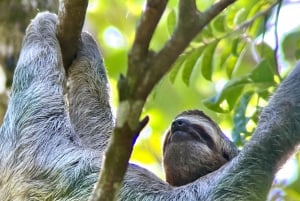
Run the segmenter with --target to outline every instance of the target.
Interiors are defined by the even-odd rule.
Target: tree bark
[[[68,72],[68,68],[72,63],[73,59],[75,58],[78,46],[78,43],[81,37],[82,28],[84,23],[86,11],[88,4],[88,0],[60,0],[59,7],[58,15],[59,19],[56,32],[62,50],[64,67],[66,69],[66,73]]]

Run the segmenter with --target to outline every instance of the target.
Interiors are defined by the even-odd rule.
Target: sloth
[[[103,155],[108,144],[114,125],[109,99],[108,83],[102,56],[95,41],[91,35],[82,33],[76,57],[67,74],[63,67],[61,50],[56,35],[57,16],[44,11],[36,16],[27,29],[14,77],[9,104],[0,132],[0,201],[42,201],[46,200],[65,201],[88,200],[99,175]],[[300,143],[300,62],[286,79],[282,82],[270,100],[268,106],[262,111],[258,125],[251,139],[239,153],[234,144],[223,135],[219,127],[208,117],[199,111],[188,111],[181,114],[175,119],[167,133],[163,149],[164,153],[164,161],[168,182],[163,181],[150,171],[137,165],[129,163],[117,200],[122,201],[142,200],[147,201],[183,200],[196,201],[260,201],[266,199],[276,173]],[[69,82],[68,87],[64,86]]]
[[[239,151],[235,144],[228,139],[223,133],[217,124],[209,117],[201,111],[197,110],[188,110],[190,111],[185,111],[178,115],[171,124],[169,129],[167,130],[163,144],[163,165],[165,173],[166,181],[173,186],[181,186],[191,182],[218,169],[237,155]]]

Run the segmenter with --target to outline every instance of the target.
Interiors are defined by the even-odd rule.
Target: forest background
[[[192,109],[198,109],[202,110],[214,119],[220,126],[224,132],[228,136],[242,149],[243,145],[250,139],[257,122],[259,114],[276,87],[285,77],[300,56],[300,26],[299,17],[300,2],[289,0],[283,1],[265,0],[261,1],[251,0],[240,0],[233,4],[214,19],[190,45],[178,59],[170,71],[156,87],[148,99],[143,111],[144,116],[149,115],[150,121],[139,137],[135,145],[131,161],[147,168],[163,178],[163,172],[161,166],[161,150],[164,133],[172,119],[183,110]],[[117,108],[117,83],[120,73],[126,73],[127,55],[133,42],[136,25],[141,14],[145,2],[141,0],[132,0],[124,1],[118,0],[104,1],[90,0],[85,27],[98,41],[102,51],[111,85],[112,97],[112,104]],[[1,107],[0,116],[3,117],[5,110],[14,67],[17,60],[23,33],[29,21],[39,10],[30,8],[39,8],[37,4],[41,4],[40,9],[45,8],[56,12],[57,6],[57,1],[16,1],[0,0],[0,7],[0,38],[1,85]],[[300,155],[298,152],[278,174],[268,200],[300,200]],[[176,23],[178,13],[177,6],[178,0],[170,0],[167,9],[158,27],[151,42],[151,48],[158,51],[170,37]],[[200,0],[197,5],[200,10],[204,10],[215,2],[211,0]]]

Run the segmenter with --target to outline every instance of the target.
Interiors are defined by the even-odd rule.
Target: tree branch
[[[157,25],[165,9],[167,2],[167,0],[147,0],[145,9],[142,15],[136,30],[136,33],[133,45],[130,53],[130,57],[138,57],[136,58],[144,57],[148,54],[148,50],[151,39]]]
[[[143,13],[139,24],[137,28],[133,46],[128,57],[128,68],[126,77],[121,76],[119,80],[119,92],[120,102],[117,115],[116,124],[110,143],[104,157],[100,178],[90,200],[95,201],[114,200],[121,186],[121,182],[125,174],[129,158],[131,154],[133,145],[139,133],[148,120],[147,118],[140,122],[139,118],[146,99],[154,86],[170,68],[171,66],[192,40],[202,29],[206,25],[210,22],[212,18],[221,12],[225,8],[236,0],[221,0],[203,13],[197,10],[195,0],[181,0],[179,7],[179,20],[173,35],[160,51],[156,53],[149,50],[149,45],[154,31],[166,6],[167,0],[148,0],[145,11]]]
[[[215,17],[225,9],[229,5],[235,2],[237,0],[222,0],[220,1],[219,1],[206,10],[203,14],[204,19],[203,20],[204,23],[208,23]]]
[[[145,117],[139,124],[138,128],[133,132],[130,127],[127,123],[121,127],[116,127],[110,141],[109,147],[106,152],[104,156],[105,161],[102,167],[99,179],[89,200],[90,201],[111,201],[117,199],[117,195],[122,184],[123,178],[125,174],[127,167],[128,161],[130,157],[134,144],[140,132],[148,122],[149,118]]]
[[[227,7],[236,0],[222,0],[218,2],[211,6],[208,10],[203,13],[196,9],[196,5],[194,0],[181,0],[179,3],[179,17],[178,22],[172,37],[167,42],[163,48],[156,54],[151,59],[149,63],[150,70],[144,75],[138,76],[143,78],[139,84],[140,93],[142,97],[146,97],[150,92],[154,86],[166,73],[170,69],[172,65],[197,34],[199,34],[206,25],[216,16],[220,13]]]
[[[80,40],[82,29],[84,23],[86,11],[88,3],[88,0],[60,0],[59,7],[58,15],[59,19],[56,32],[58,40],[59,40],[63,57],[64,68],[66,69],[66,74],[68,71],[68,69],[76,55],[79,40]]]

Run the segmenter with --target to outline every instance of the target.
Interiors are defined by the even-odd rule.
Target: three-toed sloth
[[[57,16],[49,13],[39,13],[27,28],[18,63],[14,75],[9,106],[0,130],[0,201],[78,201],[87,200],[98,177],[103,153],[107,145],[114,125],[109,100],[107,79],[102,58],[96,43],[89,34],[83,33],[80,42],[76,58],[66,75],[62,62],[61,51],[56,35]],[[133,164],[129,164],[119,196],[117,200],[144,201],[186,200],[193,201],[258,201],[265,200],[276,172],[293,152],[300,141],[300,64],[294,70],[279,87],[262,113],[258,126],[251,139],[236,157],[237,150],[212,121],[200,112],[186,112],[176,118],[172,125],[164,146],[164,159],[168,180],[172,185],[160,179],[150,171]],[[188,157],[184,158],[180,151],[187,151],[197,146]],[[173,170],[173,164],[182,168],[178,170]],[[174,155],[181,156],[181,160],[174,159]],[[187,168],[185,160],[190,164]]]

